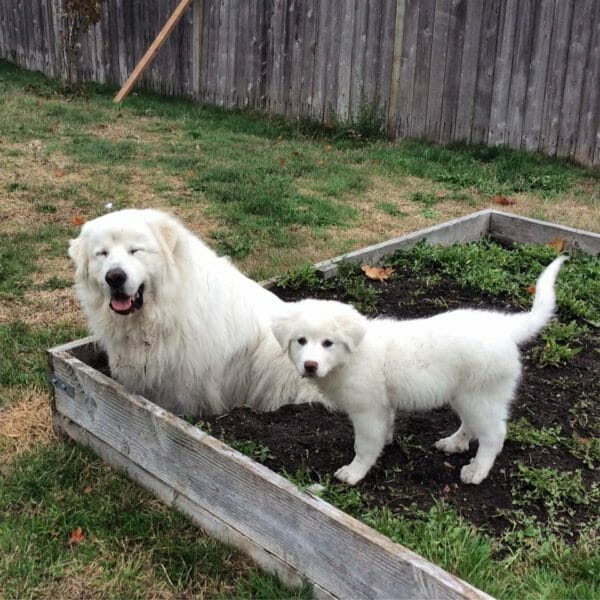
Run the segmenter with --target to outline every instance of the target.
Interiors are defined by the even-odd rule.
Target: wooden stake
[[[120,103],[129,93],[137,81],[164,43],[193,0],[182,0],[173,12],[159,33],[133,71],[114,99],[114,103]]]

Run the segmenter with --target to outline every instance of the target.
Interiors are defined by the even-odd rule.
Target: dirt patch
[[[565,366],[540,368],[530,355],[531,348],[524,348],[524,373],[513,407],[511,422],[528,423],[536,432],[546,428],[560,432],[561,442],[534,445],[510,436],[489,477],[479,486],[461,484],[459,477],[460,469],[475,454],[475,443],[466,454],[447,456],[433,448],[433,442],[457,430],[459,420],[450,409],[401,415],[397,420],[395,442],[386,448],[376,465],[358,486],[367,507],[386,506],[399,513],[409,513],[416,508],[426,508],[443,499],[470,521],[493,534],[499,535],[511,529],[523,513],[543,522],[550,522],[568,538],[595,518],[598,504],[573,501],[561,497],[553,504],[547,494],[536,495],[524,473],[529,469],[555,469],[576,479],[581,472],[581,483],[589,490],[599,481],[598,474],[582,457],[588,443],[600,434],[600,373],[598,369],[598,340],[593,331],[584,338],[582,351]],[[337,468],[349,462],[353,456],[353,435],[350,422],[345,415],[330,412],[319,406],[288,406],[272,413],[257,413],[247,409],[237,409],[228,415],[207,419],[214,434],[228,440],[247,440],[269,449],[264,463],[273,470],[293,474],[304,471],[314,482],[331,477]],[[377,313],[400,318],[424,317],[439,313],[441,302],[449,308],[468,307],[518,311],[522,308],[506,297],[495,297],[473,290],[461,288],[452,279],[444,278],[433,286],[425,287],[426,272],[418,277],[404,271],[385,284],[373,283],[381,292]],[[294,300],[306,296],[346,300],[345,296],[332,292],[275,290],[285,300]],[[522,500],[530,492],[530,501]]]

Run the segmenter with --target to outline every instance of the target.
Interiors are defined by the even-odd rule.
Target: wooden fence
[[[550,155],[568,156],[588,165],[600,165],[600,0],[195,0],[141,80],[140,85],[167,94],[190,96],[199,100],[228,107],[251,107],[292,117],[356,119],[361,108],[379,107],[392,137],[421,137],[441,143],[463,141],[538,150]],[[75,67],[77,79],[122,84],[177,4],[177,0],[106,0],[102,21],[83,36]],[[0,57],[56,77],[66,77],[58,0],[0,0]]]

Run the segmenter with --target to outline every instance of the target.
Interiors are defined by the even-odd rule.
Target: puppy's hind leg
[[[355,439],[355,457],[351,463],[342,467],[335,472],[335,477],[340,480],[353,485],[362,479],[373,465],[382,451],[389,433],[388,413],[384,410],[372,410],[349,414],[354,429]]]
[[[502,451],[507,429],[508,405],[512,395],[511,391],[501,386],[490,394],[489,390],[477,403],[473,402],[469,405],[460,407],[461,417],[479,443],[477,453],[470,463],[462,468],[460,476],[463,483],[478,484],[488,476],[497,456]]]
[[[440,450],[448,454],[462,453],[468,450],[470,441],[474,438],[462,421],[462,423],[458,430],[450,436],[436,441],[434,445],[436,449]]]

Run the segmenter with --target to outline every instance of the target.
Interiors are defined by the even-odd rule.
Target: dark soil
[[[514,511],[527,484],[519,481],[518,464],[539,468],[548,467],[573,473],[580,469],[586,487],[598,478],[598,473],[574,456],[564,443],[534,447],[508,439],[488,478],[478,486],[461,484],[459,476],[460,468],[474,455],[476,444],[466,454],[447,456],[432,447],[435,441],[452,433],[460,423],[452,410],[443,409],[425,413],[407,414],[398,417],[395,442],[386,448],[377,463],[357,487],[362,492],[367,508],[384,505],[397,512],[412,512],[415,507],[424,510],[442,498],[471,522],[493,534],[499,534],[513,526]],[[273,470],[293,475],[300,470],[306,471],[315,482],[332,475],[337,468],[351,461],[353,454],[353,434],[349,419],[343,414],[329,412],[321,406],[296,405],[284,407],[272,413],[259,413],[243,408],[215,418],[204,419],[214,434],[227,440],[248,440],[269,448],[269,457],[260,461]],[[524,364],[523,377],[513,406],[512,421],[524,417],[537,428],[560,426],[562,438],[570,439],[574,433],[586,440],[600,435],[600,374],[597,341],[591,333],[585,337],[583,350],[566,366],[541,368],[528,355],[530,348],[523,348]],[[372,283],[381,290],[377,313],[400,318],[427,317],[448,309],[461,307],[490,308],[511,311],[524,309],[507,298],[495,298],[477,291],[459,288],[453,280],[445,280],[426,288],[424,275],[417,277],[407,272],[397,272],[387,283]],[[568,537],[593,520],[598,506],[568,503],[553,516],[553,523]],[[321,290],[293,291],[275,288],[275,293],[287,300],[295,300],[305,296],[345,299],[342,290]],[[526,512],[542,522],[548,522],[548,509],[541,500],[526,505]]]

